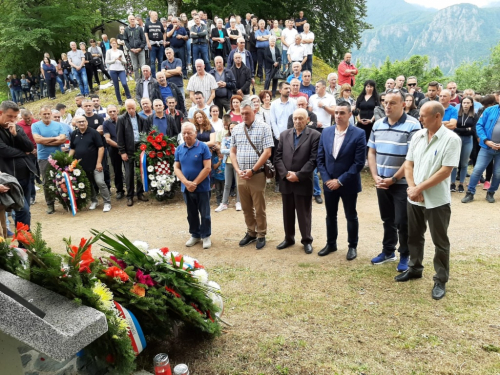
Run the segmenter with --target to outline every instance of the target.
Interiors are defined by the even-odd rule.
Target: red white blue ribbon
[[[130,329],[129,330],[128,335],[131,341],[131,344],[136,355],[136,356],[142,352],[146,346],[146,342],[145,337],[138,321],[131,311],[125,308],[120,304],[115,301],[113,301],[119,313],[119,316],[127,321]]]
[[[76,197],[75,196],[74,191],[71,180],[68,173],[67,172],[63,172],[62,174],[67,188],[68,197],[72,214],[74,216],[76,215],[77,209]]]
[[[142,151],[140,155],[140,169],[141,179],[143,184],[144,192],[148,192],[149,190],[148,181],[147,160],[147,156],[145,151]]]

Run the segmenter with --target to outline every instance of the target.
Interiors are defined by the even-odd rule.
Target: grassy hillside
[[[67,110],[73,115],[76,110],[75,97],[80,90],[74,90],[69,93],[62,95],[58,90],[56,94],[56,100],[50,100],[46,98],[37,101],[33,103],[28,103],[24,106],[31,110],[33,114],[37,115],[43,105],[49,105],[54,106],[58,103],[62,103],[67,106]],[[322,60],[314,56],[313,63],[313,83],[321,79],[326,79],[329,73],[336,71],[336,67],[335,69],[331,67]],[[117,104],[114,87],[110,87],[96,92],[100,98],[102,107],[112,104]],[[133,98],[135,98],[135,82],[131,81],[128,81],[128,85]],[[260,85],[257,78],[255,88],[257,94],[264,89],[264,80]],[[186,106],[190,106],[191,102],[189,99],[189,95],[186,95]],[[123,89],[120,84],[122,99],[125,100],[125,95]],[[188,81],[184,80],[185,89],[186,89]],[[126,108],[122,107],[120,113],[124,112]],[[107,81],[103,81],[102,84],[109,82]]]

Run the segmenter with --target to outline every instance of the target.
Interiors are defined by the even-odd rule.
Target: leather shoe
[[[256,241],[258,239],[255,237],[251,236],[247,233],[244,237],[239,243],[239,246],[242,247],[247,245],[251,243]]]
[[[311,254],[313,252],[313,248],[311,244],[304,244],[304,250],[306,254]]]
[[[137,199],[140,201],[146,202],[150,200],[144,196],[145,195],[141,195],[143,194],[139,195],[138,194]]]
[[[357,249],[353,247],[349,247],[346,257],[347,260],[349,261],[354,260],[357,256]]]
[[[285,240],[278,245],[275,247],[279,250],[282,250],[295,244],[295,242],[293,241],[289,241]]]
[[[442,299],[445,295],[446,294],[446,290],[445,283],[437,282],[435,282],[432,292],[432,297],[434,300],[438,300]]]
[[[128,198],[127,201],[127,206],[133,206],[133,200],[132,198]]]
[[[323,201],[320,195],[316,195],[318,196],[314,196],[314,198],[317,204],[322,204],[323,202]]]
[[[266,244],[266,240],[265,237],[261,237],[263,238],[257,238],[256,248],[257,250],[261,250]]]
[[[416,273],[408,269],[404,272],[398,275],[393,279],[398,282],[404,282],[408,281],[412,279],[417,279],[422,277],[422,273]]]
[[[124,197],[124,193],[122,192],[117,192],[116,195],[116,199],[119,200],[123,198]]]
[[[327,245],[324,248],[318,252],[318,256],[325,256],[333,252],[337,251],[337,249],[336,248],[332,248]]]

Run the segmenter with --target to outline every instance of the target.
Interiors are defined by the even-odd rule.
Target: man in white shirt
[[[287,54],[288,62],[291,63],[299,62],[301,65],[301,70],[304,70],[304,67],[307,60],[307,53],[304,47],[301,43],[302,39],[301,35],[297,34],[295,37],[295,42],[291,45],[289,47],[287,51]]]
[[[326,82],[323,80],[319,80],[316,84],[316,94],[312,95],[309,99],[309,110],[315,113],[317,117],[317,130],[321,132],[325,128],[331,126],[332,120],[332,116],[335,112],[336,101],[334,97],[326,92]]]
[[[285,71],[288,69],[288,65],[287,52],[289,47],[293,44],[295,40],[295,36],[298,34],[297,30],[293,28],[294,24],[294,20],[287,20],[286,23],[286,28],[282,32],[281,38],[283,51],[282,55],[282,59],[283,71]]]
[[[305,23],[304,26],[304,32],[301,34],[302,38],[302,44],[304,48],[307,55],[307,59],[305,65],[303,66],[303,70],[307,70],[311,72],[312,75],[313,48],[314,39],[315,37],[313,32],[310,32],[310,27],[309,23]]]
[[[206,103],[202,92],[198,91],[194,93],[194,101],[195,105],[190,108],[188,114],[188,119],[193,122],[194,122],[194,115],[195,111],[199,110],[203,111],[210,119],[210,107]]]

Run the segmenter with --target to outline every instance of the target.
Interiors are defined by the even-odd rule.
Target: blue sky
[[[474,4],[480,7],[485,6],[494,2],[498,2],[498,0],[475,0],[471,1],[463,0],[438,0],[440,1],[432,0],[404,0],[409,3],[413,3],[427,7],[437,8],[440,9],[453,5],[461,3],[469,3]]]

